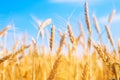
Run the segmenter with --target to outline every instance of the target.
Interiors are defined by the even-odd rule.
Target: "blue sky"
[[[69,21],[71,23],[74,34],[77,36],[79,33],[78,21],[81,21],[84,27],[84,29],[87,36],[87,28],[85,24],[84,13],[84,6],[85,0],[0,0],[0,30],[4,27],[9,24],[14,24],[16,28],[16,36],[21,36],[22,38],[23,33],[27,33],[29,38],[34,37],[36,37],[37,33],[37,31],[35,28],[36,23],[35,22],[32,18],[31,16],[35,16],[36,17],[42,21],[46,20],[48,18],[52,18],[52,22],[56,27],[56,32],[59,28],[60,29],[64,32],[65,32],[67,28],[65,23]],[[88,0],[89,6],[89,12],[91,21],[92,29],[94,30],[93,33],[93,38],[94,38],[96,42],[98,39],[93,23],[92,19],[92,15],[95,14],[99,22],[101,32],[105,29],[105,25],[107,22],[109,16],[113,9],[117,10],[116,11],[116,14],[115,14],[112,22],[110,26],[111,32],[116,43],[117,41],[117,40],[120,36],[120,4],[119,6],[120,0]],[[109,43],[106,37],[107,37],[105,31],[103,35],[104,41],[105,43]],[[13,33],[12,31],[13,30],[9,31],[8,39],[11,41],[10,39]],[[44,29],[50,31],[50,29],[51,25],[47,27]],[[55,37],[59,39],[59,37],[58,36]],[[58,42],[57,40],[56,43]],[[57,35],[57,33],[55,34]]]

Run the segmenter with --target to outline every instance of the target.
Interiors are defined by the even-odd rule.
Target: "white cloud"
[[[57,3],[84,3],[86,0],[50,0],[50,2]],[[89,2],[96,2],[101,1],[103,0],[87,0]]]
[[[113,17],[113,22],[117,22],[120,21],[120,13],[116,15]]]
[[[51,2],[60,3],[65,3],[78,2],[83,2],[85,0],[51,0]]]
[[[107,24],[109,17],[109,15],[105,16],[104,16],[100,18],[99,19],[99,23],[103,24]],[[115,14],[112,20],[112,23],[118,23],[120,20],[120,12],[119,14]]]
[[[106,16],[100,17],[98,20],[100,24],[106,24],[108,20],[108,15]]]

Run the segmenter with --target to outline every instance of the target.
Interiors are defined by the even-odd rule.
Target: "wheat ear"
[[[120,39],[118,39],[118,49],[119,59],[120,57]]]
[[[4,36],[11,27],[9,24],[8,26],[7,26],[1,31],[0,32],[0,36]]]
[[[52,25],[51,32],[50,45],[50,46],[51,52],[54,46],[54,41],[55,29],[54,25]]]
[[[89,34],[92,35],[92,31],[90,23],[89,16],[88,6],[88,2],[86,0],[85,5],[85,19],[88,30]]]
[[[72,31],[70,23],[69,25],[68,23],[67,27],[70,40],[73,45],[74,42],[74,37]]]
[[[114,48],[114,42],[110,32],[109,26],[107,24],[106,26],[106,30],[108,37],[109,40],[113,48]]]
[[[97,19],[95,15],[93,15],[93,20],[95,27],[96,30],[99,36],[100,41],[102,42],[101,32],[100,29]]]
[[[117,10],[113,9],[110,15],[108,20],[108,24],[110,24],[112,21],[113,17],[115,14],[116,11]]]
[[[61,38],[60,43],[60,44],[56,53],[58,54],[56,55],[60,55],[62,48],[65,43],[66,34],[64,33]]]
[[[48,78],[46,79],[49,80],[54,80],[55,76],[55,75],[57,72],[58,67],[61,61],[61,55],[59,55],[57,59],[56,59],[52,69]]]

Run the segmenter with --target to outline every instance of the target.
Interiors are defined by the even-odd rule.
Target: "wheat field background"
[[[94,26],[98,34],[99,39],[97,42],[92,38],[93,32],[90,21],[89,16],[89,9],[87,1],[84,5],[84,10],[85,20],[89,35],[87,37],[86,35],[81,22],[78,22],[80,32],[79,36],[75,37],[70,23],[67,23],[67,31],[63,32],[60,30],[56,32],[57,27],[54,26],[56,25],[52,25],[51,30],[51,32],[47,32],[51,35],[46,39],[48,39],[49,47],[46,49],[45,45],[38,45],[38,39],[39,35],[44,41],[44,27],[51,24],[52,23],[52,19],[47,19],[45,22],[41,23],[35,19],[39,27],[39,32],[36,39],[33,38],[30,44],[26,44],[27,36],[23,35],[25,40],[21,41],[17,40],[19,41],[14,42],[14,47],[13,45],[12,51],[2,48],[1,51],[2,51],[1,56],[2,54],[0,61],[0,80],[120,80],[120,42],[119,38],[117,44],[115,44],[114,40],[112,37],[112,35],[109,27],[115,14],[115,10],[112,10],[109,17],[108,22],[104,27],[105,27],[105,31],[107,34],[108,38],[111,48],[109,49],[107,45],[101,41],[105,39],[103,38],[102,37],[102,31],[100,31],[100,27],[98,23],[97,18],[94,14],[93,18]],[[12,27],[8,26],[6,27],[0,32],[0,36],[6,36],[7,31]],[[56,37],[55,38],[55,33],[59,34],[60,40],[59,44],[55,45],[55,41]],[[79,51],[79,46],[83,50],[81,54]],[[66,38],[70,38],[67,41]],[[78,55],[80,56],[76,56],[76,54]]]

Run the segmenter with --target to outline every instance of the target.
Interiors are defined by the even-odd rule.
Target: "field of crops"
[[[94,26],[98,34],[99,40],[97,43],[92,37],[93,33],[94,35],[92,28],[91,30],[91,25],[89,17],[88,3],[86,2],[84,6],[84,11],[86,26],[89,34],[87,38],[81,22],[77,22],[79,23],[80,34],[76,38],[73,33],[72,27],[70,23],[67,24],[67,32],[63,32],[59,30],[59,32],[56,32],[56,26],[52,25],[49,39],[49,47],[46,49],[45,45],[38,45],[38,38],[37,40],[33,38],[30,44],[26,44],[27,40],[25,36],[23,41],[18,41],[14,42],[14,46],[12,50],[12,52],[8,50],[4,49],[1,49],[1,53],[2,57],[0,60],[0,80],[120,80],[120,42],[119,38],[116,46],[109,28],[110,24],[111,23],[115,13],[114,9],[110,14],[107,25],[106,23],[105,26],[105,30],[107,34],[111,49],[108,48],[106,44],[103,44],[102,40],[104,40],[104,38],[102,38],[102,31],[100,31],[100,27],[98,23],[97,19],[95,15],[93,17]],[[51,19],[47,19],[44,23],[40,23],[36,20],[38,24],[39,28],[39,33],[37,37],[37,39],[40,35],[44,41],[44,27],[50,24],[51,24]],[[10,28],[10,26],[6,26],[0,33],[0,36],[7,36],[5,35]],[[59,43],[56,47],[55,42],[55,33],[59,33],[60,41]],[[81,47],[82,51],[80,51],[79,47]],[[66,38],[70,38],[67,41]],[[78,57],[78,53],[80,54]],[[22,45],[19,44],[22,43]]]

